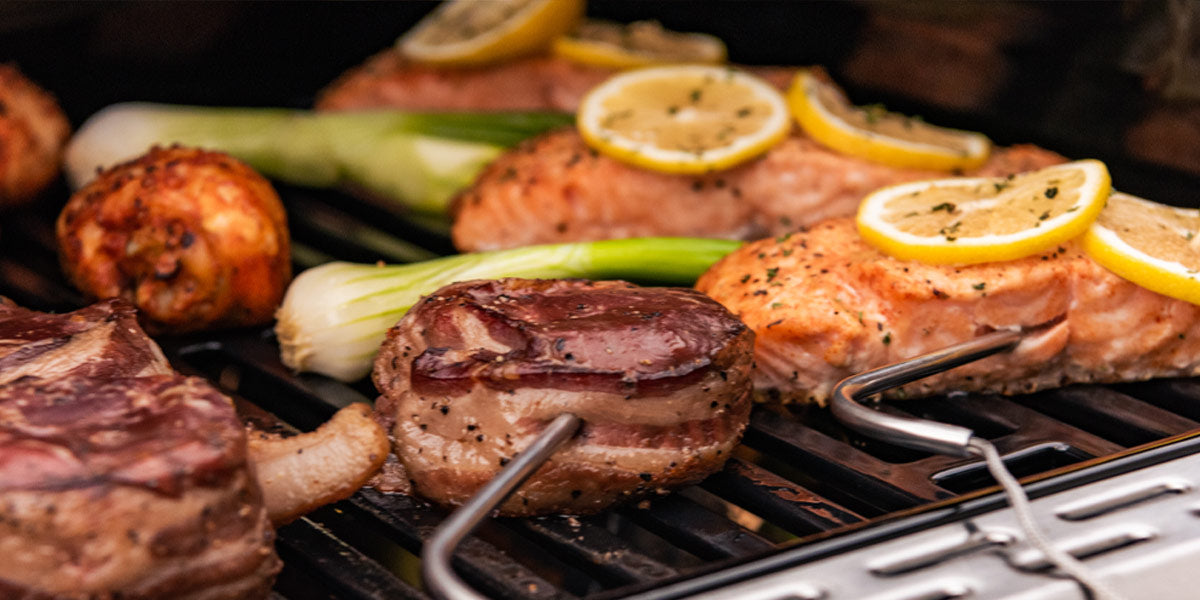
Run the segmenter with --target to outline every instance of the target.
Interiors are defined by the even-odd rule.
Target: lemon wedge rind
[[[856,217],[859,233],[867,243],[896,258],[938,264],[968,264],[1019,259],[1043,252],[1084,233],[1102,209],[1111,189],[1111,180],[1106,166],[1100,161],[1087,159],[1046,168],[1012,178],[954,178],[912,182],[882,188],[864,198]],[[1058,183],[1070,178],[1075,184],[1059,190]],[[1052,201],[1062,193],[1059,202]]]
[[[416,62],[445,67],[471,67],[495,63],[545,50],[558,38],[575,28],[582,18],[585,7],[584,0],[491,0],[485,3],[474,0],[449,0],[438,7],[397,40],[396,48],[404,56]]]
[[[894,167],[944,171],[966,171],[982,166],[990,155],[992,144],[988,137],[979,133],[931,125],[920,120],[884,110],[878,107],[853,107],[834,84],[814,69],[800,69],[787,93],[789,106],[799,124],[815,141],[839,152]],[[921,136],[941,143],[921,142]]]
[[[624,162],[647,169],[674,174],[699,174],[726,169],[756,157],[784,139],[791,132],[792,124],[784,96],[767,82],[751,74],[728,67],[707,65],[669,65],[625,71],[612,77],[589,92],[581,102],[577,115],[577,127],[584,140],[597,151]]]
[[[700,33],[683,33],[666,30],[656,22],[644,21],[622,24],[587,19],[575,32],[556,38],[551,47],[552,53],[578,64],[616,70],[621,70],[668,64],[721,64],[727,60],[727,49],[723,41],[712,35]]]
[[[1110,206],[1124,203],[1144,216],[1164,215],[1161,226],[1152,233],[1161,242],[1170,244],[1191,264],[1185,264],[1180,259],[1170,260],[1152,254],[1126,241],[1118,230],[1123,226],[1129,226],[1130,221],[1103,213],[1082,236],[1082,247],[1094,261],[1119,276],[1140,286],[1160,294],[1195,304],[1200,304],[1200,249],[1195,241],[1200,234],[1200,211],[1164,205],[1116,191],[1109,200]]]

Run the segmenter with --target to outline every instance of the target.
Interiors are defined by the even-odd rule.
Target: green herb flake
[[[952,203],[948,202],[944,202],[931,208],[931,212],[945,211],[951,213],[955,211],[956,205]]]
[[[775,302],[770,305],[771,310],[782,308],[783,304],[779,302]]]
[[[877,123],[885,117],[887,113],[886,107],[884,105],[876,103],[862,107],[866,123],[872,125]]]
[[[1047,198],[1052,199],[1056,197],[1059,191],[1056,186],[1052,186],[1047,188],[1044,193]]]
[[[890,345],[891,341],[892,341],[892,337],[890,332],[887,332],[882,339],[882,343],[885,345]]]
[[[986,287],[986,283],[984,282],[980,282],[973,285],[973,289],[981,291],[985,289]]]
[[[767,281],[773,280],[776,276],[779,270],[780,269],[777,267],[766,269]]]

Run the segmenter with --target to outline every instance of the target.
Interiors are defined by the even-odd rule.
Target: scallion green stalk
[[[421,297],[453,282],[507,277],[617,279],[689,286],[712,264],[739,246],[737,241],[690,238],[637,238],[545,245],[450,256],[413,264],[390,266],[332,262],[301,272],[291,284],[277,314],[276,332],[284,364],[296,370],[321,373],[343,381],[354,381],[366,375],[386,333]]]
[[[263,174],[289,183],[317,187],[331,187],[352,184],[385,198],[394,199],[405,208],[427,214],[443,214],[454,193],[471,183],[477,173],[503,150],[544,131],[571,123],[571,115],[552,113],[420,113],[396,111],[322,112],[273,108],[202,107],[143,103],[126,103],[109,106],[88,119],[70,141],[66,153],[66,170],[73,187],[80,187],[94,176],[97,168],[105,168],[140,155],[155,144],[166,145],[174,143],[222,151],[241,159]]]

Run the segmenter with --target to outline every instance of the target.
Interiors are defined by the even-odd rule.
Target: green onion
[[[404,208],[426,214],[443,214],[453,194],[470,184],[481,169],[505,149],[539,133],[573,122],[571,115],[552,113],[418,113],[394,111],[320,112],[274,108],[203,107],[142,103],[125,103],[109,106],[89,118],[71,140],[66,151],[66,170],[73,187],[80,187],[93,177],[96,171],[139,156],[155,144],[168,145],[174,143],[222,151],[239,158],[263,174],[285,182],[314,187],[355,186],[396,201]]]
[[[688,238],[637,238],[547,245],[450,256],[406,265],[375,265],[333,262],[303,271],[293,280],[277,313],[276,331],[284,364],[295,370],[321,373],[343,381],[353,381],[365,376],[386,333],[421,297],[453,282],[507,277],[554,278],[625,279],[641,283],[689,285],[712,264],[739,246],[740,241]]]

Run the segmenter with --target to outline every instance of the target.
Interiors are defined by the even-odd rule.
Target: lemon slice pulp
[[[727,67],[698,65],[674,65],[626,71],[612,77],[589,92],[582,101],[577,116],[577,126],[586,142],[600,152],[636,166],[668,173],[695,174],[728,168],[757,156],[784,138],[792,127],[783,95],[767,82],[753,75]]]
[[[1125,279],[1158,293],[1200,305],[1200,210],[1169,206],[1117,192],[1110,197],[1107,204],[1083,236],[1083,247],[1093,260]]]
[[[1088,159],[1054,166],[1006,178],[954,178],[914,182],[883,188],[867,196],[861,204],[857,216],[858,230],[868,243],[897,258],[944,264],[965,264],[1016,259],[1035,254],[1082,234],[1100,212],[1111,191],[1110,175],[1102,162]]]
[[[553,53],[580,64],[613,69],[625,69],[676,63],[718,64],[725,62],[727,55],[726,45],[717,37],[700,33],[680,33],[667,30],[655,21],[639,21],[625,25],[597,20],[585,20],[573,33],[555,39],[552,46]]]
[[[415,61],[441,66],[474,66],[492,63],[544,50],[556,39],[574,28],[582,18],[585,0],[448,0],[433,11],[397,41],[397,49],[405,56]]]
[[[953,171],[977,168],[986,162],[991,150],[991,141],[982,134],[931,125],[917,118],[890,112],[878,105],[860,107],[852,105],[843,92],[820,68],[810,68],[799,71],[787,93],[789,105],[797,121],[807,134],[819,143],[842,153],[901,168]]]

